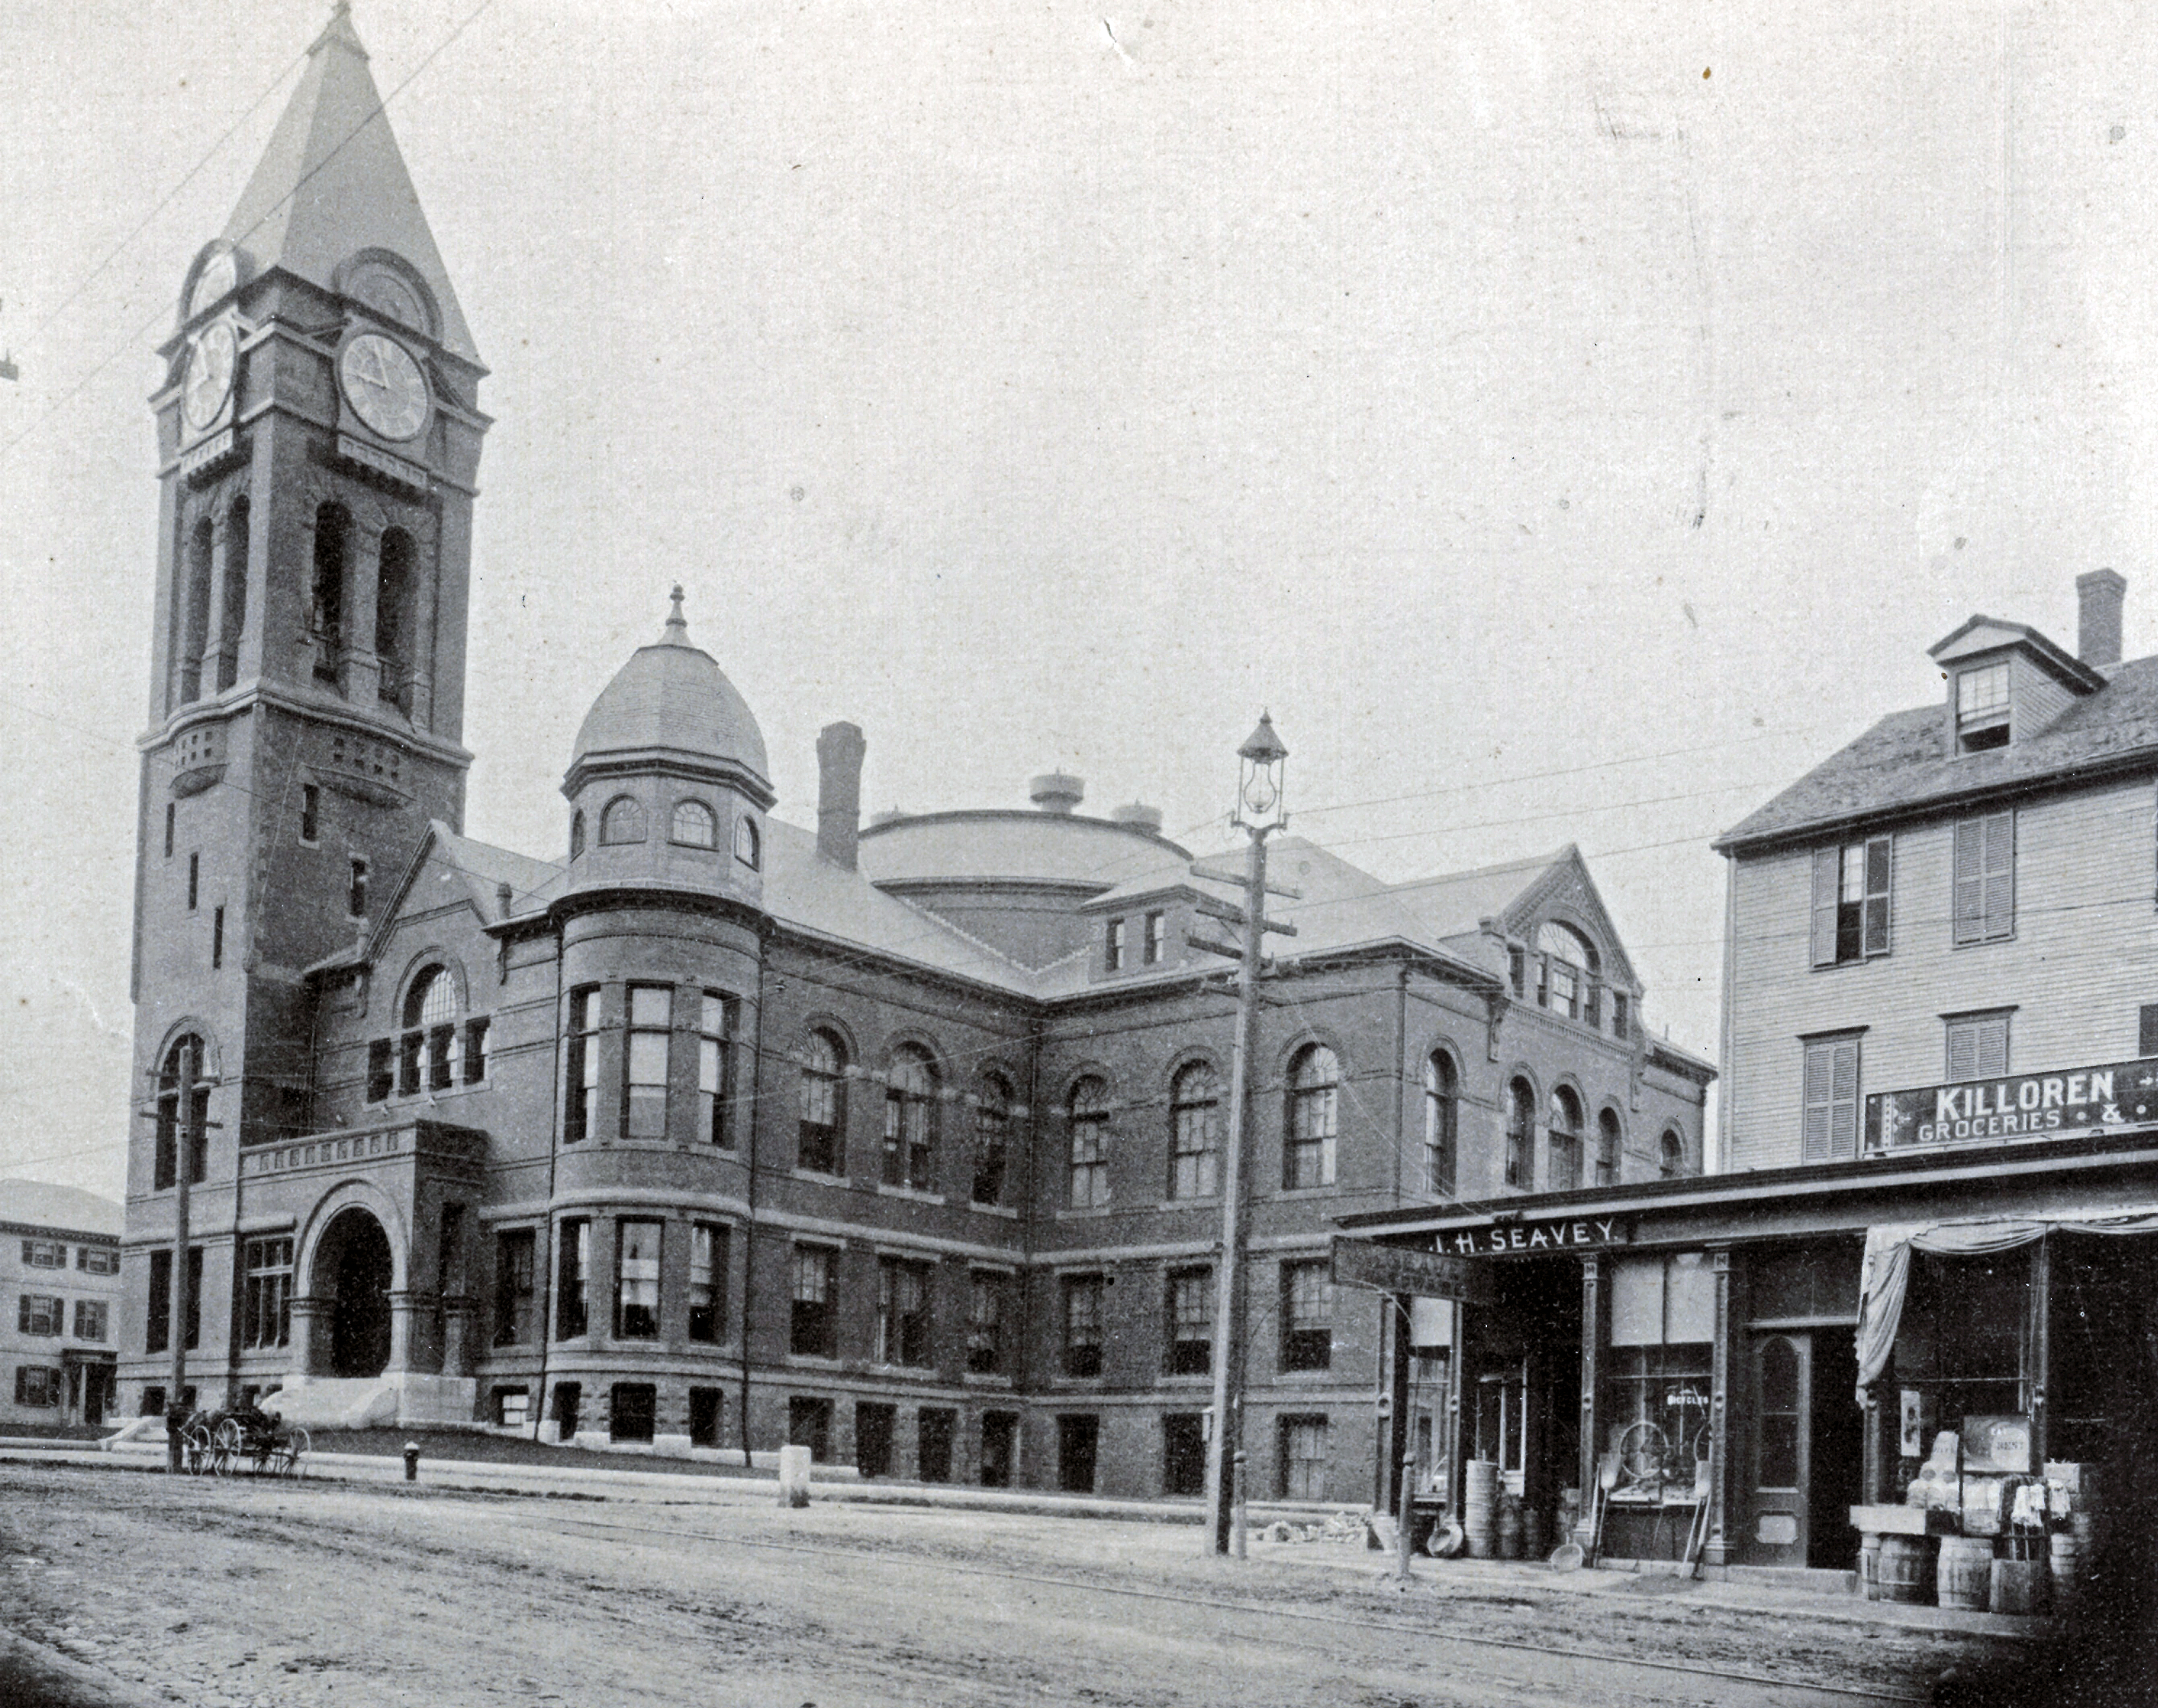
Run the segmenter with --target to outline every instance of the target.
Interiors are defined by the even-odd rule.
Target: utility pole
[[[186,1374],[186,1329],[191,1298],[188,1255],[190,1236],[190,1176],[204,1110],[199,1105],[197,1082],[201,1076],[200,1043],[190,1042],[182,1047],[178,1104],[174,1111],[175,1165],[174,1243],[172,1267],[169,1337],[171,1360],[167,1409],[168,1473],[177,1473],[183,1470],[183,1447],[178,1423]]]
[[[1258,987],[1264,935],[1269,929],[1288,931],[1293,927],[1268,926],[1265,917],[1267,838],[1288,823],[1281,806],[1283,768],[1288,752],[1265,715],[1239,751],[1242,771],[1236,823],[1248,837],[1240,947],[1196,939],[1200,946],[1238,959],[1238,1012],[1232,1055],[1230,1113],[1221,1183],[1222,1223],[1212,1355],[1212,1421],[1206,1465],[1213,1554],[1242,1553],[1242,1489],[1236,1469],[1242,1463],[1242,1401],[1245,1372],[1242,1200],[1245,1159],[1257,1045]],[[1226,919],[1230,910],[1203,907],[1201,911]]]

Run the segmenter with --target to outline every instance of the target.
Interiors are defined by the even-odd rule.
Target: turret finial
[[[682,585],[675,584],[670,592],[671,610],[662,639],[663,643],[688,644],[686,622],[683,610],[684,594]]]

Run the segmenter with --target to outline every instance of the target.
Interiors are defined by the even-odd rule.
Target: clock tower
[[[338,3],[225,232],[199,251],[182,282],[155,410],[161,494],[149,716],[142,748],[132,979],[137,1014],[128,1193],[131,1248],[170,1238],[173,1177],[183,1166],[196,1182],[192,1236],[202,1246],[202,1375],[214,1385],[226,1334],[214,1302],[231,1298],[242,1149],[310,1127],[313,1091],[305,972],[364,937],[432,818],[459,827],[469,755],[461,743],[472,506],[485,418],[476,400],[483,369],[410,178],[345,4]],[[157,1287],[146,1254],[131,1249],[126,1351],[137,1350]]]

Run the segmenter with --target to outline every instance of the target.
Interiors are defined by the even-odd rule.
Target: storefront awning
[[[2105,1235],[2158,1234],[2158,1204],[2057,1214],[2043,1218],[1999,1217],[1877,1226],[1868,1229],[1861,1271],[1861,1298],[1857,1340],[1859,1401],[1886,1368],[1897,1334],[1908,1286],[1910,1256],[1914,1250],[1935,1254],[1970,1255],[2001,1251],[2034,1241],[2052,1232]]]

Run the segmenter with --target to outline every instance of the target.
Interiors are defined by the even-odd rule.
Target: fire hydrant
[[[421,1450],[416,1442],[407,1441],[403,1449],[405,1478],[408,1483],[416,1481]]]

